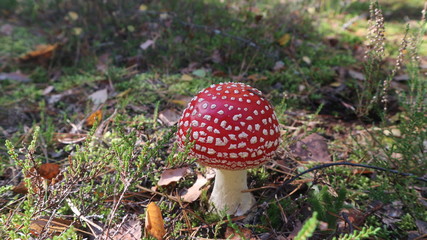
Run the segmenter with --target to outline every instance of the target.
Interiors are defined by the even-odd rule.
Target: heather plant
[[[426,76],[421,72],[419,52],[426,26],[425,19],[427,4],[425,4],[418,27],[412,29],[407,25],[398,50],[397,56],[392,69],[389,74],[382,75],[380,71],[383,51],[380,43],[384,42],[383,33],[383,19],[377,2],[371,2],[371,18],[376,19],[376,24],[370,25],[371,32],[376,33],[369,36],[374,47],[368,49],[367,56],[366,70],[377,70],[375,77],[367,72],[365,86],[373,92],[362,93],[361,99],[365,99],[366,108],[360,105],[358,114],[362,117],[374,109],[383,116],[383,120],[380,124],[384,128],[367,129],[371,140],[365,145],[357,145],[362,151],[361,158],[369,159],[374,165],[391,168],[390,166],[404,172],[411,173],[417,176],[425,176],[427,168],[425,145],[427,138],[427,132],[425,128],[427,121],[427,116],[425,115],[427,84]],[[416,229],[415,223],[416,219],[427,219],[425,208],[417,199],[417,192],[411,187],[417,183],[413,178],[404,178],[393,175],[384,176],[386,191],[382,197],[401,202],[406,208],[408,213],[407,217],[413,230]],[[389,97],[391,93],[390,86],[393,79],[397,74],[403,72],[408,75],[408,90],[395,90],[402,111],[395,115],[397,120],[391,120],[387,114]],[[387,231],[381,229],[382,234]],[[369,102],[369,94],[372,98]]]
[[[337,217],[344,206],[344,201],[346,197],[347,191],[343,188],[339,189],[338,194],[337,192],[337,197],[333,197],[328,191],[328,187],[324,186],[318,193],[312,193],[308,200],[313,209],[318,215],[318,219],[327,223],[328,223],[328,229],[334,232],[336,225]]]
[[[388,110],[390,97],[393,93],[391,90],[391,83],[398,72],[405,67],[409,75],[409,85],[410,89],[408,94],[400,93],[412,103],[407,106],[419,106],[424,103],[420,100],[425,92],[425,82],[419,78],[423,78],[419,71],[419,58],[418,54],[425,28],[425,7],[422,12],[422,16],[419,25],[418,31],[412,33],[408,23],[407,25],[399,47],[397,56],[392,70],[388,73],[384,72],[386,54],[385,49],[386,41],[384,16],[377,1],[371,1],[370,6],[370,18],[368,22],[367,44],[364,59],[365,59],[364,66],[365,79],[358,89],[357,94],[358,103],[356,109],[356,115],[361,118],[368,119],[373,115],[384,117]],[[400,100],[405,104],[408,100],[401,98]]]
[[[380,230],[380,228],[368,227],[363,227],[362,229],[353,231],[352,233],[344,234],[340,235],[338,238],[336,237],[333,238],[333,240],[358,240],[365,239],[367,238],[376,236],[376,235]]]
[[[359,89],[357,95],[358,101],[356,109],[356,113],[358,117],[367,117],[373,111],[379,110],[379,105],[382,99],[382,95],[385,91],[388,84],[387,80],[381,80],[384,79],[382,70],[384,57],[385,57],[385,45],[386,41],[385,34],[384,18],[378,2],[371,1],[370,8],[370,18],[368,22],[367,47],[364,58],[365,60],[364,66],[365,80]]]

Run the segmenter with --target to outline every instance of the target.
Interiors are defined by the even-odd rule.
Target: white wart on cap
[[[242,170],[255,167],[260,165],[267,161],[277,148],[279,144],[280,133],[277,118],[270,103],[262,95],[260,91],[248,85],[241,83],[235,83],[227,82],[213,85],[199,92],[191,101],[185,110],[178,124],[178,137],[179,143],[182,147],[186,141],[196,143],[191,150],[191,154],[197,158],[201,164],[220,169],[237,170]],[[185,139],[188,133],[189,139]]]

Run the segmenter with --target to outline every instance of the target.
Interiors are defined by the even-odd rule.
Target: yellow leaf
[[[148,9],[147,5],[143,4],[142,3],[139,7],[139,10],[142,11],[146,11]]]
[[[79,27],[76,27],[72,29],[74,35],[78,36],[82,34],[81,33],[83,32],[83,29]]]
[[[291,37],[291,35],[287,33],[283,35],[276,41],[282,46],[285,45],[290,41]]]
[[[131,25],[129,25],[128,24],[127,29],[129,32],[134,32],[135,31],[135,27]]]
[[[337,87],[341,86],[342,83],[340,82],[335,82],[328,84],[332,87]]]
[[[188,104],[187,102],[183,100],[173,99],[171,100],[170,101],[170,102],[178,105],[185,106]]]
[[[306,64],[311,65],[311,59],[309,57],[305,56],[303,56],[302,59]]]
[[[72,11],[68,12],[68,14],[69,18],[73,21],[76,21],[79,17],[79,16],[76,12]]]
[[[193,77],[187,74],[183,74],[181,78],[181,80],[185,81],[189,81],[193,80]]]
[[[131,92],[131,89],[130,88],[116,95],[117,98],[121,98],[127,95]]]
[[[88,126],[93,126],[96,122],[100,122],[102,119],[102,110],[100,109],[96,111],[91,114],[86,120],[87,127]]]
[[[164,235],[166,234],[165,228],[164,227],[164,223],[161,212],[160,208],[153,202],[151,202],[147,207],[146,211],[145,228],[147,233],[152,236],[158,240],[162,240]]]

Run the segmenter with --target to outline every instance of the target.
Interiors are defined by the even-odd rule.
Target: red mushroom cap
[[[213,85],[201,91],[191,100],[178,123],[178,143],[182,148],[186,140],[186,135],[190,131],[188,142],[195,142],[194,146],[191,150],[191,155],[197,157],[201,164],[221,169],[240,170],[256,167],[264,163],[274,152],[277,148],[279,144],[280,133],[277,118],[270,103],[262,95],[260,91],[250,86],[240,83],[235,83],[227,82]]]

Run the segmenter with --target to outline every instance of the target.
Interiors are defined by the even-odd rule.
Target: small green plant
[[[333,240],[359,240],[364,239],[375,236],[381,229],[379,228],[375,228],[371,226],[372,227],[364,227],[360,230],[357,230],[353,232],[350,234],[345,234],[338,237],[334,237]]]
[[[10,216],[6,214],[0,218],[1,224],[0,231],[13,239],[17,238],[30,239],[30,224],[36,217],[61,213],[70,214],[71,204],[76,209],[80,209],[82,215],[101,214],[106,216],[106,224],[114,224],[113,219],[123,214],[121,200],[128,191],[136,191],[138,186],[143,179],[152,181],[155,176],[146,172],[152,172],[155,167],[154,163],[160,156],[173,135],[173,131],[163,135],[159,132],[158,138],[153,136],[152,141],[138,146],[138,132],[126,129],[120,124],[116,124],[110,134],[106,134],[109,143],[108,147],[98,143],[100,139],[96,138],[96,125],[89,133],[85,142],[81,145],[75,144],[73,156],[69,156],[69,165],[62,173],[63,179],[57,183],[47,187],[39,185],[40,181],[36,181],[38,173],[30,169],[36,169],[41,163],[41,159],[37,158],[37,140],[41,134],[39,126],[34,128],[33,138],[26,150],[24,159],[15,150],[10,140],[6,142],[10,159],[21,168],[25,176],[30,172],[32,177],[24,178],[29,193],[24,197],[21,204],[17,204],[16,200],[10,199],[9,209],[13,209]],[[11,187],[2,187],[1,192],[2,196],[7,195]],[[117,200],[110,204],[99,204],[113,197]],[[125,121],[122,116],[116,116],[116,122]],[[64,236],[72,236],[72,230],[67,230]],[[47,224],[44,229],[48,231],[51,226]],[[63,203],[68,202],[69,207]],[[48,234],[44,231],[43,236]],[[149,124],[153,124],[150,119]],[[108,169],[113,170],[108,173]]]
[[[295,238],[295,240],[305,240],[312,236],[313,236],[313,234],[316,229],[319,222],[317,219],[317,212],[313,212],[313,214],[311,218],[306,221],[301,229]]]
[[[314,211],[318,213],[318,219],[327,223],[329,230],[334,231],[337,220],[337,216],[339,216],[339,214],[344,205],[344,199],[345,201],[347,191],[343,188],[339,189],[336,197],[332,196],[328,191],[328,187],[325,186],[317,193],[312,192],[308,200],[312,207]]]
[[[293,201],[289,198],[284,198],[274,204],[269,204],[267,210],[267,214],[264,215],[261,220],[264,225],[271,225],[272,228],[277,229],[281,228],[283,226],[282,211],[282,210],[285,211],[285,214],[290,214],[296,211],[297,211],[298,208],[294,201]]]
[[[227,219],[228,221],[227,225],[234,230],[235,233],[243,240],[245,240],[246,239],[242,232],[241,231],[238,225],[232,221],[231,217],[228,213],[227,215]],[[229,236],[232,237],[236,237],[234,236]]]

